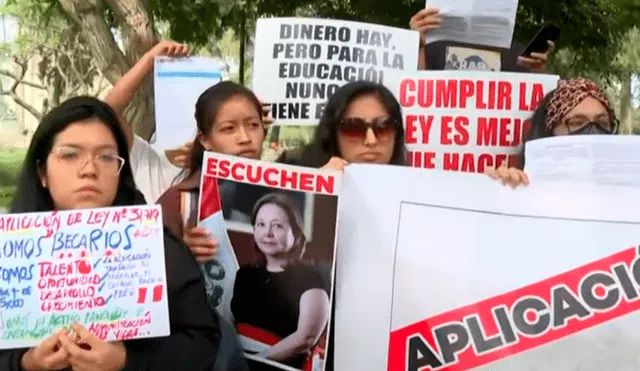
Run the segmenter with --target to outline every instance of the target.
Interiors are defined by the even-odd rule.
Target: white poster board
[[[156,122],[156,140],[155,147],[162,150],[169,150],[178,148],[184,144],[193,141],[197,133],[197,129],[194,116],[197,99],[204,91],[221,80],[221,69],[218,63],[213,59],[204,57],[174,58],[164,57],[156,57],[154,71],[155,114]]]
[[[120,341],[143,338],[168,336],[170,332],[161,208],[157,205],[137,206],[36,213],[0,215],[0,350],[35,346],[62,328],[68,328],[72,322],[78,322],[99,338],[108,341]]]
[[[482,175],[424,171],[399,167],[364,165],[351,165],[345,170],[340,197],[336,295],[335,369],[407,371],[447,370],[520,371],[574,370],[589,371],[637,371],[640,360],[637,350],[640,345],[640,266],[638,262],[640,239],[640,215],[632,205],[640,200],[638,189],[582,183],[539,182],[515,191]]]
[[[271,114],[277,125],[316,125],[321,116],[326,101],[338,88],[352,81],[363,80],[384,83],[386,74],[396,71],[415,71],[417,67],[419,34],[415,31],[364,23],[323,19],[301,18],[266,18],[257,20],[252,90],[266,103],[271,104]]]

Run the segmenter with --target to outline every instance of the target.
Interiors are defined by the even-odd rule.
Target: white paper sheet
[[[440,15],[442,19],[441,27],[428,33],[426,42],[430,43],[443,40],[461,42],[470,44],[504,48],[510,48],[511,46],[518,4],[518,0],[427,0],[427,7],[440,9]]]
[[[633,135],[570,135],[541,139],[529,142],[525,146],[525,171],[533,182],[548,181],[575,181],[622,186],[640,186],[640,137]]]
[[[195,105],[199,96],[208,88],[221,80],[221,69],[216,61],[207,57],[173,58],[162,57],[156,58],[154,76],[156,128],[157,135],[154,147],[160,149],[175,149],[187,142],[193,141],[197,132],[194,115],[195,111]]]

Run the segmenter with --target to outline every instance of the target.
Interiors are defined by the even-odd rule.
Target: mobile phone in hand
[[[548,41],[556,42],[560,36],[560,28],[556,26],[551,24],[547,24],[541,28],[534,38],[529,43],[522,54],[522,56],[526,57],[530,57],[532,53],[545,53],[549,48]]]

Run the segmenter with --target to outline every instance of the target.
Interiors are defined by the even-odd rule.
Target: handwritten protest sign
[[[120,340],[169,335],[169,325],[162,220],[159,205],[41,213],[4,215],[0,216],[0,349],[35,346],[56,331],[75,322],[82,324],[102,340]]]
[[[522,145],[523,134],[528,130],[532,113],[546,94],[557,86],[558,76],[535,74],[501,73],[486,73],[474,71],[442,72],[421,71],[398,79],[394,89],[405,114],[406,143],[409,153],[408,159],[411,166],[430,169],[482,173],[487,168],[494,168],[506,161],[512,164]]]
[[[271,104],[271,114],[277,124],[296,125],[315,125],[320,117],[327,99],[341,86],[352,81],[363,80],[384,83],[386,73],[390,71],[415,71],[417,66],[419,33],[412,31],[366,23],[306,18],[269,18],[258,20],[256,29],[253,89],[262,100]]]
[[[335,369],[407,371],[546,371],[550,370],[611,371],[638,371],[640,338],[640,217],[628,201],[640,198],[638,187],[600,184],[593,182],[536,182],[515,192],[505,192],[504,186],[486,176],[439,171],[417,171],[403,167],[379,167],[354,164],[345,169],[340,196],[335,321]]]
[[[196,136],[197,130],[194,116],[197,99],[207,88],[221,81],[221,69],[218,63],[213,59],[204,57],[176,58],[156,57],[154,68],[154,86],[155,114],[157,133],[155,146],[164,150],[172,150],[178,148],[187,142],[192,142]]]

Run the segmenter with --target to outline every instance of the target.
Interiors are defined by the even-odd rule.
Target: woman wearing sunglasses
[[[406,165],[403,120],[400,104],[389,90],[384,85],[363,81],[346,84],[334,93],[328,101],[311,143],[303,149],[299,158],[291,152],[284,152],[276,162],[324,169],[341,170],[350,163],[362,163]],[[328,335],[329,339],[325,370],[333,371],[334,332],[331,330]],[[332,310],[330,329],[334,328],[335,300]]]
[[[531,130],[525,134],[524,143],[538,139],[563,135],[603,135],[616,134],[618,125],[613,107],[603,91],[592,81],[582,78],[560,80],[557,89],[547,94],[534,113],[531,120]],[[524,171],[524,147],[516,167],[508,167],[504,165],[488,172],[488,175],[514,187],[523,184],[528,184],[529,180]]]
[[[392,93],[382,85],[365,81],[359,81],[347,84],[335,92],[328,101],[311,143],[303,149],[300,156],[295,156],[292,151],[283,153],[277,162],[317,168],[329,168],[342,171],[345,165],[352,163],[367,163],[405,165],[405,156],[403,119],[400,105]]]

